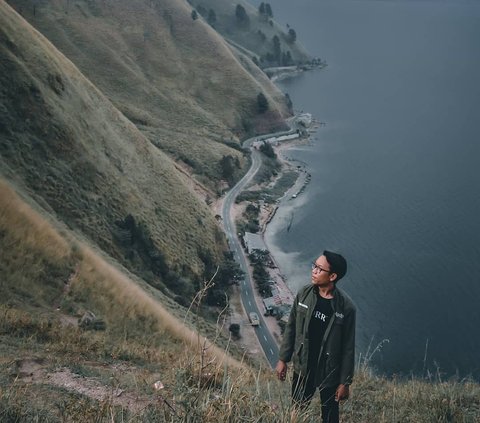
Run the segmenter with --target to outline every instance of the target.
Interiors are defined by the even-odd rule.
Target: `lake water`
[[[366,355],[370,342],[374,348],[383,339],[389,340],[373,358],[374,365],[384,373],[423,374],[427,370],[447,376],[454,374],[480,376],[480,173],[477,167],[480,161],[480,3],[455,1],[279,0],[271,2],[276,20],[295,28],[298,38],[313,55],[327,60],[329,67],[279,82],[281,89],[290,94],[296,109],[307,111],[326,124],[313,136],[313,144],[287,151],[289,156],[307,163],[313,179],[303,195],[281,208],[266,234],[267,241],[293,291],[309,282],[310,262],[324,249],[338,250],[347,257],[350,267],[341,285],[355,301],[358,309],[358,352]],[[294,214],[290,232],[286,227]]]

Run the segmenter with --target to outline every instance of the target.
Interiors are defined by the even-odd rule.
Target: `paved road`
[[[255,312],[259,315],[260,325],[254,328],[257,337],[267,359],[273,369],[278,361],[278,347],[263,318],[263,312],[258,309],[254,296],[254,284],[247,263],[244,251],[237,236],[235,224],[232,218],[231,213],[232,206],[237,196],[246,186],[252,179],[260,168],[261,162],[260,154],[256,149],[251,149],[252,166],[244,176],[225,196],[221,213],[227,238],[230,248],[241,268],[245,273],[245,277],[240,286],[242,302],[247,315],[251,312]],[[295,132],[292,130],[279,133],[266,135],[261,137],[252,138],[244,142],[244,147],[250,147],[253,141],[257,139],[263,139],[274,136],[279,136]]]

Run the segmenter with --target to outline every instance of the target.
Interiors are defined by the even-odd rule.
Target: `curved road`
[[[223,204],[221,214],[224,224],[225,231],[230,248],[241,268],[245,273],[245,277],[240,286],[242,302],[247,315],[251,312],[257,313],[260,321],[260,325],[253,328],[268,361],[272,368],[275,368],[278,358],[278,347],[263,318],[263,313],[259,310],[255,301],[254,292],[254,284],[249,269],[244,251],[237,236],[235,224],[231,215],[231,209],[237,196],[246,186],[252,179],[260,168],[261,162],[260,154],[256,149],[251,149],[251,153],[252,165],[248,171],[243,177],[226,195]],[[294,132],[294,130],[279,133],[266,135],[261,137],[256,137],[245,141],[244,146],[249,148],[253,141],[275,136],[290,134]]]

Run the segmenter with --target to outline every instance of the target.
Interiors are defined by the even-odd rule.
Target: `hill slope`
[[[177,159],[183,160],[192,168],[193,174],[213,187],[221,176],[219,163],[223,155],[236,153],[223,142],[250,131],[258,119],[262,129],[267,130],[283,127],[282,116],[288,115],[283,94],[260,72],[256,79],[242,67],[221,36],[202,20],[192,20],[190,5],[180,0],[118,0],[114,2],[74,1],[68,2],[53,0],[32,3],[18,0],[11,0],[10,4],[14,7],[84,73],[113,103],[123,114],[142,129],[152,142]],[[270,104],[270,111],[258,117],[256,98],[259,92],[265,92]]]
[[[306,63],[313,59],[297,39],[293,28],[281,28],[274,18],[275,6],[274,1],[270,7],[271,15],[264,9],[266,13],[260,13],[259,8],[255,7],[246,1],[240,0],[233,1],[227,0],[189,0],[193,7],[205,15],[205,19],[209,22],[209,15],[215,14],[215,21],[210,23],[226,38],[248,50],[250,58],[255,58],[262,68],[270,66],[281,66]],[[237,10],[240,5],[245,12],[243,20]],[[288,34],[291,29],[295,35],[294,39]],[[278,39],[278,44],[275,48],[274,37]]]
[[[223,239],[209,209],[195,195],[188,187],[184,175],[178,172],[171,159],[154,146],[88,79],[48,41],[2,1],[0,5],[0,165],[0,173],[19,187],[46,211],[55,216],[69,227],[80,232],[110,255],[138,273],[145,273],[153,285],[165,289],[166,280],[174,281],[183,275],[199,284],[205,265],[201,257],[218,260]]]

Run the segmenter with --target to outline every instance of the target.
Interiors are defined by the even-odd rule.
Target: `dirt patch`
[[[74,374],[69,369],[65,368],[58,371],[48,374],[46,378],[46,383],[72,391],[83,395],[95,400],[102,402],[107,401],[116,406],[120,406],[134,412],[139,412],[155,402],[153,398],[142,396],[136,394],[117,387],[106,386],[92,378],[87,378]]]
[[[15,362],[15,374],[16,380],[28,383],[38,383],[50,385],[62,388],[100,402],[108,402],[115,406],[119,406],[128,409],[133,412],[139,412],[149,406],[164,401],[160,396],[142,396],[130,391],[117,387],[108,386],[103,384],[95,378],[91,377],[84,377],[74,373],[69,368],[62,368],[53,372],[48,370],[46,363],[43,359],[36,358],[20,359]],[[117,368],[111,370],[131,370],[128,365],[123,369],[121,365]]]
[[[46,375],[46,371],[44,361],[43,359],[35,358],[31,358],[27,359],[20,359],[15,361],[15,378],[30,383],[43,381]]]

